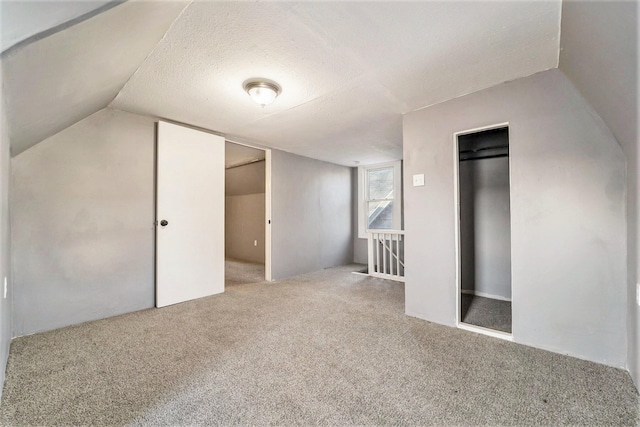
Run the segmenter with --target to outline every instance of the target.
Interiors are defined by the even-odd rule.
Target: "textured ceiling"
[[[561,1],[507,1],[502,2],[267,2],[194,2],[183,13],[110,105],[123,110],[175,120],[299,154],[346,165],[363,164],[402,158],[402,114],[416,109],[557,66]],[[263,108],[254,104],[242,89],[242,82],[251,77],[264,77],[277,81],[284,90],[274,104]]]
[[[557,66],[561,1],[447,2],[187,2],[131,0],[45,38],[14,49],[2,57],[3,84],[13,156],[106,106],[158,117],[211,130],[240,141],[252,142],[343,165],[367,164],[401,158],[403,113]],[[284,89],[274,104],[263,108],[254,104],[242,89],[242,82],[252,77],[264,77],[277,81]]]
[[[184,2],[161,2],[129,1],[64,30],[10,52],[2,58],[3,84],[12,154],[16,155],[35,144],[103,108],[109,104],[153,49],[188,3]]]

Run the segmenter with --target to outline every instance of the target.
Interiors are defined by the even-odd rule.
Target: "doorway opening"
[[[269,204],[270,153],[266,150],[226,141],[225,146],[225,286],[262,282],[271,279],[270,267]]]
[[[510,197],[509,131],[507,124],[455,134],[458,215],[457,228],[458,245],[457,322],[459,327],[509,339],[512,335],[512,309]]]

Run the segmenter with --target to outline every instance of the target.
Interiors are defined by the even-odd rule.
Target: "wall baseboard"
[[[461,293],[471,295],[483,297],[488,298],[505,301],[511,302],[511,298],[507,298],[502,296],[490,294],[482,292],[478,292],[473,290],[467,290],[463,289],[462,288]]]

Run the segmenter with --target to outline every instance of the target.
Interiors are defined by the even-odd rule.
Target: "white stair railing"
[[[404,282],[404,230],[368,230],[368,274],[372,276]]]

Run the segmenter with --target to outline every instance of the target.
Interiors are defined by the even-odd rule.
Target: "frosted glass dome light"
[[[263,80],[252,80],[244,83],[244,89],[256,103],[264,107],[264,106],[272,103],[281,92],[280,86],[274,82]]]

